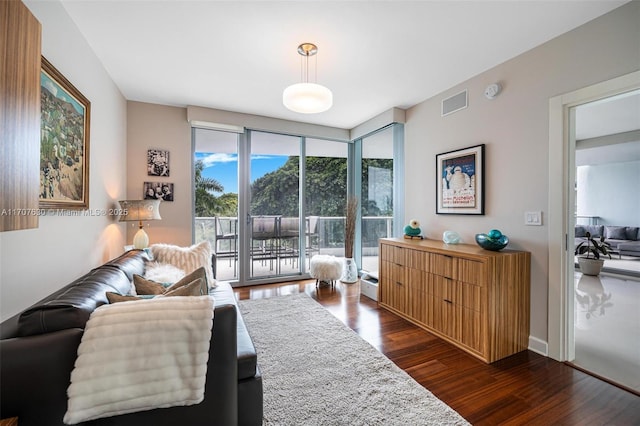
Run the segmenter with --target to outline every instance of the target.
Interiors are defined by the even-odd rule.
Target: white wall
[[[640,226],[640,192],[637,187],[640,182],[640,160],[627,162],[579,166],[577,170],[577,215],[599,216],[598,224],[618,226]]]
[[[418,218],[427,237],[441,240],[443,230],[457,230],[466,243],[474,244],[474,234],[497,228],[510,237],[509,248],[526,250],[532,252],[531,293],[531,336],[542,341],[547,341],[548,245],[546,217],[563,212],[548,212],[548,178],[549,98],[564,93],[637,70],[640,66],[640,2],[632,2],[524,54],[495,67],[408,110],[406,114],[405,135],[406,220]],[[480,144],[486,144],[485,159],[485,216],[435,215],[435,156],[439,153]],[[464,90],[469,89],[469,108],[445,117],[440,117],[440,103],[442,99]],[[524,211],[543,211],[543,226],[524,226]],[[503,91],[495,100],[486,100],[482,94],[486,86],[495,82],[502,83]]]
[[[92,268],[121,253],[124,242],[124,225],[118,224],[113,217],[98,215],[81,217],[67,216],[45,216],[40,218],[39,228],[35,229],[0,233],[0,318],[4,320],[80,276]],[[90,176],[89,213],[95,213],[99,210],[117,207],[117,200],[124,198],[126,179],[126,103],[123,97],[60,3],[56,1],[24,1],[27,6],[42,24],[42,54],[77,88],[91,101],[90,144]]]

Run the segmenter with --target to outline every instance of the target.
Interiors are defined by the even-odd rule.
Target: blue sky
[[[215,179],[223,185],[225,192],[229,192],[238,193],[237,179],[238,173],[238,161],[237,154],[217,153],[204,153],[196,152],[195,155],[196,160],[203,160],[205,167],[203,171],[203,176]],[[255,155],[251,157],[251,182],[267,173],[275,170],[282,166],[287,160],[289,156],[277,156]]]
[[[69,95],[54,81],[46,74],[43,71],[41,74],[41,86],[45,88],[53,95],[57,98],[67,102],[71,103],[72,105],[80,115],[84,115],[84,108],[76,99]]]

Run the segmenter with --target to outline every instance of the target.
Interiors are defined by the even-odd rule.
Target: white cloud
[[[207,155],[200,158],[204,164],[204,168],[213,167],[217,164],[222,163],[238,162],[237,154],[217,153],[213,153]],[[260,160],[268,160],[274,158],[271,156],[255,155],[251,157],[251,161]]]
[[[46,82],[45,80],[44,86],[53,96],[57,96],[57,88],[54,83],[48,80]]]
[[[219,153],[214,153],[205,156],[201,158],[204,164],[204,168],[212,167],[219,163],[238,162],[237,155],[233,154]]]

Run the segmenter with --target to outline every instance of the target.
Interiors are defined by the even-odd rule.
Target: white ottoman
[[[325,282],[333,286],[335,285],[335,280],[338,280],[342,276],[343,263],[340,258],[330,255],[314,255],[310,261],[310,276],[316,279],[316,288],[320,282]]]

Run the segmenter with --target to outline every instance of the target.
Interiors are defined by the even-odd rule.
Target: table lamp
[[[136,249],[143,249],[148,247],[149,243],[149,238],[143,227],[143,221],[160,220],[159,207],[161,200],[123,200],[119,201],[122,211],[119,221],[138,221],[139,225],[139,231],[134,235],[133,244]]]

